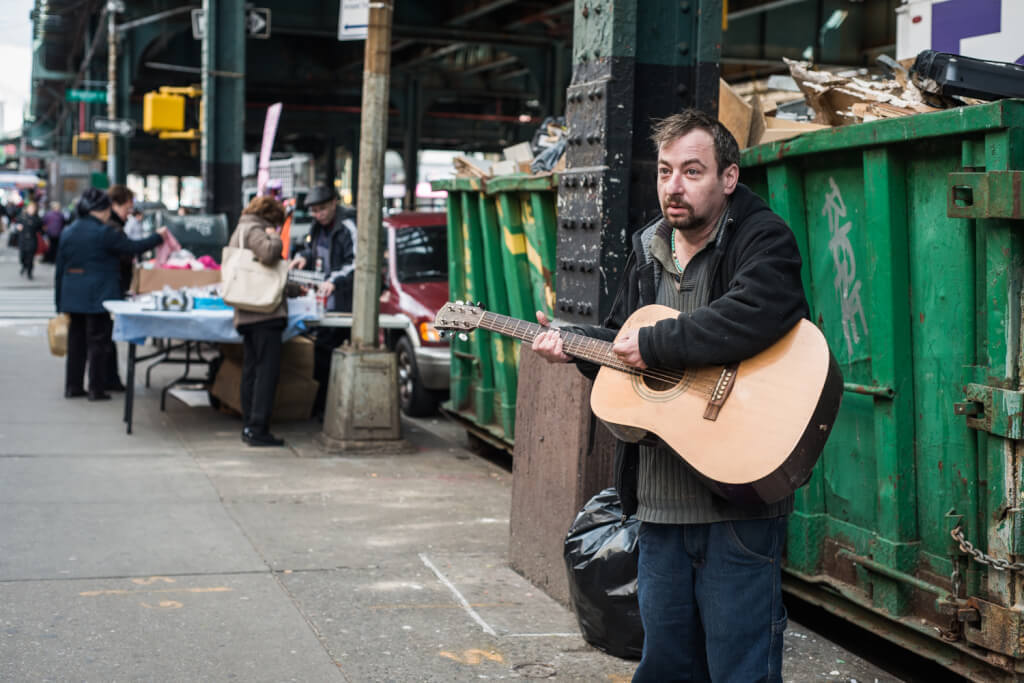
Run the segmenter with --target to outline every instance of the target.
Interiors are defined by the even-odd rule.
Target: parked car
[[[398,354],[400,409],[409,416],[429,415],[436,411],[438,403],[446,398],[449,386],[450,351],[448,342],[442,339],[433,324],[436,313],[448,298],[448,267],[446,213],[408,213],[391,214],[383,219],[384,235],[386,243],[382,273],[381,313],[403,315],[409,320],[405,328],[385,331],[386,346]]]

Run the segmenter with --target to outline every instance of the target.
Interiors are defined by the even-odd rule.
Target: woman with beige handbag
[[[282,446],[284,442],[269,432],[270,420],[280,371],[282,334],[287,322],[287,303],[285,294],[288,264],[282,260],[282,242],[276,230],[284,221],[285,213],[282,204],[269,197],[261,196],[253,199],[243,212],[224,252],[223,261],[224,301],[235,307],[234,326],[243,338],[243,365],[240,388],[243,423],[242,440],[250,446]],[[286,285],[298,294],[302,289],[294,285]]]

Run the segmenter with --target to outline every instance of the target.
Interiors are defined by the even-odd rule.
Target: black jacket
[[[134,273],[134,268],[135,256],[132,254],[123,253],[119,255],[120,263],[120,284],[122,292],[126,293],[130,290]],[[111,210],[111,215],[108,224],[123,234],[125,233],[125,221],[121,219],[117,213]]]
[[[42,218],[38,215],[31,215],[24,211],[18,216],[17,221],[22,227],[18,238],[19,252],[23,254],[35,254],[38,246],[38,237],[43,231],[43,223]]]
[[[141,240],[132,240],[111,226],[102,223],[91,214],[79,218],[62,233],[58,246],[55,277],[55,303],[58,312],[75,313],[104,313],[102,301],[121,299],[123,294],[120,282],[120,255],[141,253],[162,243],[163,238],[157,233]]]
[[[339,205],[328,233],[330,264],[331,269],[326,279],[334,284],[333,304],[331,311],[352,312],[353,287],[355,263],[356,235],[355,210]],[[299,253],[305,260],[304,270],[316,270],[316,245],[321,234],[328,228],[314,221],[311,231],[305,238],[303,248]]]
[[[648,366],[679,370],[696,365],[723,365],[750,358],[782,338],[800,319],[809,317],[809,309],[804,292],[800,272],[802,262],[793,233],[781,218],[745,185],[739,184],[730,200],[728,217],[719,243],[711,257],[709,304],[694,311],[640,330],[638,340],[641,356]],[[644,253],[643,234],[657,227],[651,224],[633,234],[633,249],[610,313],[603,327],[583,326],[576,329],[584,334],[611,341],[628,317],[640,307],[655,303],[660,265]],[[636,511],[638,444],[618,442],[616,452],[616,484],[626,515]],[[596,375],[597,365],[578,361],[581,372],[590,377]]]

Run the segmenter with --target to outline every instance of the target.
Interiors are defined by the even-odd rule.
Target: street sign
[[[271,25],[271,10],[268,8],[251,8],[247,11],[246,18],[247,32],[249,37],[261,39],[266,39],[270,37]]]
[[[271,36],[271,10],[267,8],[251,8],[246,9],[246,32],[249,38],[266,39]],[[193,38],[197,40],[203,40],[205,33],[205,9],[198,8],[191,11],[191,22]]]
[[[111,133],[117,135],[127,137],[134,136],[136,125],[134,121],[127,119],[118,119],[100,118],[98,117],[93,119],[92,126],[94,131]]]
[[[339,10],[338,40],[365,40],[368,32],[369,8],[369,0],[340,0]]]
[[[104,90],[93,90],[66,88],[66,101],[71,102],[102,103],[107,101],[107,92]]]

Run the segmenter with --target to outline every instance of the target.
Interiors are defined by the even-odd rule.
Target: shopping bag
[[[68,329],[70,320],[68,314],[59,314],[48,321],[48,341],[51,354],[55,356],[62,357],[66,355],[67,349],[67,345]]]
[[[222,252],[222,290],[224,303],[241,310],[265,313],[273,312],[280,304],[287,278],[288,262],[282,259],[272,266],[267,266],[260,262],[255,253],[244,247],[247,230],[239,230],[239,246],[225,246]]]

